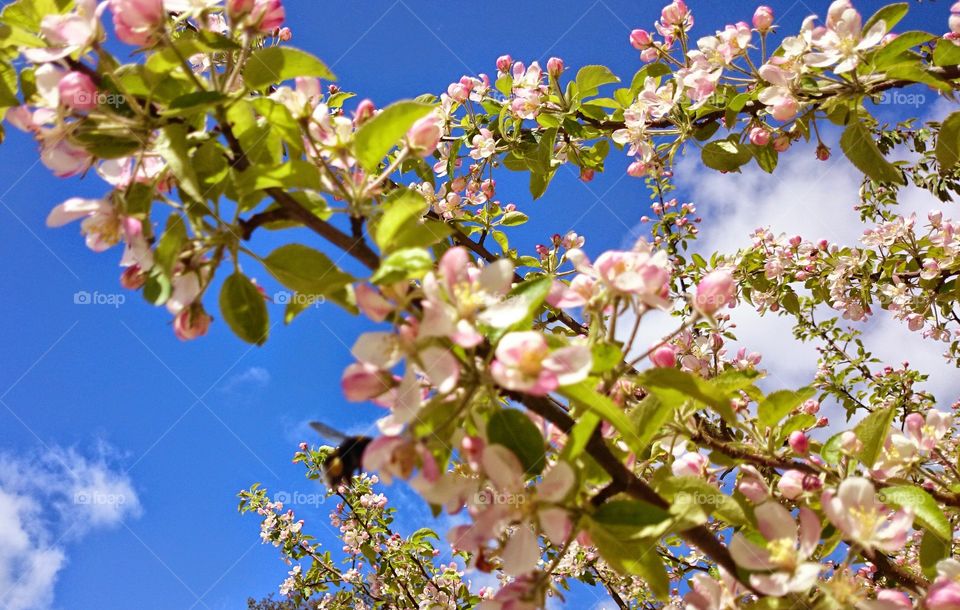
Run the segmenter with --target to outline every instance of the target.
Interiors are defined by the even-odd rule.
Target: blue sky
[[[287,328],[278,323],[265,347],[252,348],[238,341],[219,320],[205,339],[185,344],[174,338],[167,313],[118,288],[118,249],[97,255],[85,248],[77,226],[48,230],[43,221],[52,207],[71,195],[100,196],[107,188],[98,178],[58,181],[38,162],[33,141],[8,129],[8,139],[0,148],[0,245],[5,260],[0,382],[0,517],[6,536],[0,539],[22,561],[35,560],[46,568],[47,581],[14,563],[0,564],[0,587],[22,592],[39,608],[239,608],[248,596],[260,597],[274,590],[286,572],[273,548],[260,546],[256,518],[237,515],[235,493],[257,480],[276,492],[320,493],[289,460],[299,440],[315,440],[303,423],[316,417],[342,429],[363,430],[381,413],[375,407],[345,403],[338,388],[341,371],[350,361],[348,347],[367,326],[332,306],[310,310]],[[343,88],[373,99],[379,105],[425,92],[439,92],[463,74],[493,73],[495,58],[504,52],[527,62],[560,55],[570,68],[603,62],[628,80],[641,64],[626,40],[631,27],[652,27],[661,3],[611,0],[454,3],[396,0],[331,3],[314,0],[288,0],[286,7],[294,44],[327,60]],[[587,249],[592,254],[629,243],[649,200],[641,181],[623,176],[624,158],[613,151],[606,173],[587,186],[563,169],[541,201],[530,202],[524,178],[498,175],[499,199],[515,203],[533,219],[512,240],[525,248],[571,229],[588,236]],[[818,166],[809,161],[811,151],[795,151],[805,159],[786,168],[779,187],[798,197],[795,186],[820,181],[829,195],[856,193],[856,177],[841,158]],[[729,200],[715,204],[727,220],[740,212],[728,206],[739,194],[735,177],[704,176],[695,162],[682,162],[681,194],[693,195],[705,217],[704,235],[711,235],[711,197],[726,192]],[[751,15],[754,3],[692,1],[699,36]],[[949,2],[916,4],[899,29],[945,30]],[[808,13],[825,12],[827,2],[773,2],[778,21],[789,33]],[[298,512],[325,542],[334,542],[326,523],[330,506],[300,506]],[[127,299],[121,304],[75,304],[74,295],[82,290],[107,300]],[[771,214],[781,196],[751,177]],[[108,493],[98,504],[77,504],[75,498],[96,489]],[[276,236],[257,236],[253,246],[265,252],[277,243]],[[247,270],[273,291],[277,287],[251,263]],[[882,4],[862,1],[856,4],[866,17]],[[317,238],[303,231],[298,240],[322,248]],[[782,230],[793,230],[800,219],[786,216]],[[404,522],[412,527],[430,523],[416,515]],[[574,607],[590,606],[596,600],[589,592]],[[921,112],[936,112],[933,93]],[[893,116],[913,109],[882,109]],[[275,306],[271,313],[278,322],[283,307]]]

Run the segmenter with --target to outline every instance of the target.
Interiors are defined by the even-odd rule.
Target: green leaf
[[[880,492],[880,501],[898,508],[911,508],[915,515],[915,520],[927,530],[945,541],[950,541],[952,537],[952,526],[934,498],[920,486],[912,485],[904,485],[884,488]]]
[[[286,287],[301,293],[316,295],[330,294],[351,282],[353,278],[336,267],[325,254],[301,244],[287,244],[273,251],[262,261],[269,273],[278,281]]]
[[[568,462],[573,462],[583,452],[600,421],[599,415],[594,411],[587,411],[579,416],[574,426],[567,434],[567,441],[564,445],[561,455],[561,459]]]
[[[820,454],[826,464],[835,465],[839,463],[842,454],[841,447],[843,433],[838,433],[827,440],[823,445],[820,451]]]
[[[894,406],[882,409],[876,410],[858,423],[854,430],[856,436],[863,446],[858,456],[859,460],[868,468],[872,468],[881,451],[893,422],[896,411]]]
[[[935,153],[940,166],[940,173],[945,174],[953,169],[960,158],[960,110],[949,115],[941,124],[940,130],[937,137]]]
[[[196,202],[203,202],[205,198],[200,189],[198,179],[188,152],[187,134],[188,128],[184,123],[172,123],[165,126],[160,133],[157,144],[158,151],[167,163],[177,180],[181,190]]]
[[[784,417],[813,395],[814,391],[811,387],[798,391],[782,390],[771,393],[758,405],[758,421],[763,426],[772,427],[779,423]]]
[[[730,139],[713,141],[705,145],[701,152],[702,161],[707,167],[717,170],[727,172],[736,171],[751,160],[753,156],[749,148],[737,142],[734,135]]]
[[[18,73],[12,64],[4,59],[0,59],[0,108],[7,107],[16,106],[20,103],[17,97],[18,87]]]
[[[362,125],[356,132],[354,138],[354,154],[361,166],[369,172],[374,172],[382,160],[393,147],[397,145],[414,123],[431,112],[433,105],[407,100],[391,104]]]
[[[669,402],[661,400],[656,394],[649,394],[630,412],[629,417],[633,423],[633,427],[637,432],[634,440],[635,446],[634,451],[645,451],[655,436],[664,430],[664,425],[672,418],[680,402],[674,401]]]
[[[587,65],[578,70],[575,80],[582,99],[591,96],[596,95],[600,86],[611,83],[620,82],[620,79],[610,71],[607,67],[600,65]]]
[[[524,470],[525,479],[536,476],[543,472],[546,463],[545,440],[538,428],[522,411],[515,409],[501,409],[492,415],[487,425],[487,436],[490,443],[503,445],[516,455]]]
[[[658,599],[665,601],[669,598],[670,582],[660,556],[654,549],[657,543],[657,537],[642,539],[634,538],[630,533],[634,531],[666,531],[671,523],[669,514],[651,505],[635,500],[615,500],[604,504],[587,521],[587,529],[601,556],[618,572],[625,575],[636,575],[641,577]]]
[[[843,133],[840,142],[842,149],[850,161],[862,172],[871,179],[877,181],[905,185],[906,183],[899,169],[889,162],[885,158],[874,141],[871,132],[858,120],[854,119]]]
[[[244,84],[252,89],[260,89],[268,85],[278,83],[296,77],[316,77],[331,81],[336,80],[333,74],[323,62],[311,54],[295,48],[278,46],[259,49],[251,54],[243,73]]]
[[[715,409],[726,421],[734,422],[736,418],[730,406],[730,397],[728,393],[732,388],[725,390],[717,387],[707,381],[678,369],[666,368],[654,368],[646,371],[640,375],[639,381],[640,385],[657,394],[660,399],[678,406],[688,399],[693,399],[703,403]]]
[[[926,530],[923,535],[919,551],[919,559],[923,574],[929,579],[933,579],[937,574],[937,564],[940,560],[949,558],[952,552],[950,540],[945,540],[930,530]]]
[[[549,276],[540,276],[525,281],[512,288],[506,298],[483,311],[479,316],[479,320],[490,327],[503,330],[515,327],[525,322],[528,329],[533,317],[539,310],[549,293],[553,279]]]
[[[528,216],[522,212],[516,211],[510,211],[503,215],[500,225],[505,226],[518,226],[528,222]]]
[[[433,261],[428,252],[422,248],[404,248],[391,253],[381,262],[380,266],[370,279],[373,283],[382,284],[388,284],[407,279],[418,279],[424,276],[433,266]]]
[[[674,504],[688,504],[696,507],[706,514],[713,514],[722,519],[730,525],[743,525],[747,523],[747,518],[741,506],[730,496],[725,494],[712,484],[704,479],[691,476],[670,477],[664,481],[657,487],[657,491],[663,494]],[[679,509],[675,512],[683,513],[683,509]]]
[[[902,19],[907,13],[909,9],[909,4],[905,2],[901,3],[896,3],[884,6],[871,16],[864,24],[862,28],[862,32],[866,32],[875,24],[881,20],[885,22],[885,32],[890,32]]]
[[[597,343],[591,347],[593,362],[591,372],[595,374],[603,373],[611,370],[623,361],[623,354],[621,349],[616,345],[605,343]]]
[[[383,252],[388,252],[403,246],[404,233],[420,223],[428,207],[423,197],[417,193],[406,189],[400,189],[389,196],[383,205],[383,214],[376,223],[373,233],[374,240]]]
[[[671,515],[669,511],[640,500],[611,500],[601,505],[590,517],[591,521],[602,526],[609,533],[624,541],[645,538],[658,537],[664,534],[670,526]]]
[[[589,378],[577,384],[565,386],[558,389],[558,393],[594,412],[612,425],[620,433],[627,445],[636,451],[638,437],[633,424],[621,408],[609,398],[597,392],[595,388],[597,383],[596,378]]]
[[[933,55],[933,61],[934,65],[940,67],[957,65],[960,64],[960,46],[956,45],[953,41],[940,38],[937,42]]]
[[[242,173],[237,180],[237,188],[244,193],[251,193],[255,191],[271,188],[319,190],[321,188],[318,168],[312,163],[299,159],[292,159],[275,166],[269,167],[257,165]]]
[[[184,218],[179,213],[173,213],[168,217],[165,229],[156,249],[155,261],[169,278],[172,274],[172,271],[181,251],[183,245],[188,239]]]
[[[266,341],[269,330],[269,320],[264,297],[251,280],[241,273],[235,272],[226,279],[221,289],[219,301],[221,312],[228,325],[238,337],[244,341],[252,344],[261,345]]]

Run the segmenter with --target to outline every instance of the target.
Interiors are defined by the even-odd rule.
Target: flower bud
[[[931,610],[957,610],[960,606],[960,584],[953,580],[947,579],[938,579],[929,589],[924,600],[924,608]]]
[[[183,308],[174,318],[173,327],[174,333],[177,338],[183,341],[192,340],[204,335],[208,332],[212,318],[204,310],[201,304],[196,304],[191,306]]]
[[[716,269],[705,276],[697,286],[692,305],[703,314],[711,315],[734,300],[736,289],[732,274],[728,269]]]
[[[80,111],[92,110],[97,107],[97,89],[92,79],[86,74],[75,71],[71,71],[62,77],[58,85],[59,97],[61,102],[65,107]]]
[[[513,59],[510,55],[506,54],[501,56],[497,58],[496,65],[499,72],[505,73],[509,73],[513,63]]]
[[[410,146],[417,155],[421,157],[426,157],[433,153],[437,146],[442,136],[442,130],[436,116],[432,114],[416,121],[407,133],[407,138]]]
[[[790,138],[787,134],[782,134],[773,139],[773,147],[775,151],[780,152],[784,152],[790,148],[791,142]]]
[[[655,349],[650,355],[650,359],[654,366],[660,368],[673,368],[676,364],[676,348],[672,345],[668,344],[664,344]]]
[[[653,43],[652,37],[648,31],[641,29],[634,29],[631,33],[629,39],[632,46],[636,49],[642,51],[651,47]]]
[[[830,158],[831,154],[830,150],[827,146],[820,142],[817,147],[816,152],[816,156],[818,160],[822,161],[826,161]]]
[[[770,142],[771,136],[770,131],[762,127],[757,126],[751,129],[749,136],[750,142],[755,145],[760,147],[764,147]]]
[[[794,452],[799,455],[805,455],[809,450],[809,445],[810,445],[808,437],[801,431],[798,430],[791,433],[788,440],[789,445]]]
[[[772,8],[765,6],[759,6],[755,11],[752,20],[753,27],[760,33],[767,33],[773,25],[774,15]]]
[[[358,105],[354,114],[354,125],[359,126],[374,116],[376,108],[372,101],[368,99],[363,99]]]
[[[562,59],[557,57],[551,57],[547,63],[547,69],[549,76],[555,79],[559,77],[564,70],[564,63]]]
[[[139,265],[134,264],[124,270],[121,274],[119,282],[122,287],[129,290],[136,290],[140,288],[146,283],[147,277]]]
[[[281,0],[256,0],[255,5],[250,15],[251,21],[260,33],[269,33],[278,29],[283,23],[285,19],[285,11],[283,6]]]

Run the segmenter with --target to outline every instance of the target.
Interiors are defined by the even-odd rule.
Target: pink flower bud
[[[146,282],[147,276],[140,267],[139,265],[134,264],[127,268],[121,273],[120,280],[120,285],[124,288],[130,290],[136,290],[142,287]]]
[[[354,114],[354,125],[359,126],[374,116],[376,108],[372,101],[369,99],[363,99],[358,105]]]
[[[561,75],[564,70],[564,64],[563,60],[557,57],[551,57],[547,63],[547,69],[549,76],[550,76],[556,79]]]
[[[716,269],[705,276],[697,286],[692,305],[703,314],[710,315],[734,301],[736,289],[732,274],[729,269]]]
[[[854,432],[850,431],[846,431],[841,434],[840,444],[841,448],[844,452],[852,454],[857,452],[862,448],[862,444],[859,440]]]
[[[582,168],[580,172],[580,180],[584,182],[591,182],[594,178],[595,174],[595,170],[590,168]]]
[[[341,388],[347,400],[353,402],[364,401],[381,395],[388,391],[394,384],[393,378],[388,371],[384,371],[371,364],[358,362],[347,366],[341,379]]]
[[[648,167],[644,162],[638,159],[630,164],[627,169],[627,174],[633,177],[640,177],[644,176],[647,172]]]
[[[673,368],[676,364],[676,348],[672,345],[668,344],[664,344],[653,351],[650,356],[651,361],[655,367],[664,368]]]
[[[283,6],[281,0],[256,0],[255,5],[250,15],[251,21],[261,33],[270,33],[279,28],[283,23],[285,19],[285,11]]]
[[[140,46],[146,45],[152,42],[165,17],[165,12],[163,6],[163,0],[109,0],[108,5],[113,16],[113,21],[117,37],[122,41],[128,44]]]
[[[421,157],[426,157],[433,153],[437,146],[442,136],[442,130],[436,116],[432,114],[416,121],[407,133],[407,137],[409,144],[415,153]]]
[[[788,441],[789,445],[794,452],[799,455],[805,455],[809,450],[809,445],[810,445],[808,437],[801,431],[798,430],[791,433]]]
[[[770,131],[762,127],[757,126],[751,129],[749,136],[750,142],[755,145],[760,147],[764,147],[770,142],[771,136]]]
[[[818,160],[822,161],[826,161],[830,158],[831,154],[830,150],[827,146],[820,142],[817,147],[816,152],[816,156]]]
[[[286,42],[292,39],[292,30],[288,27],[282,27],[278,33],[278,38],[282,41]]]
[[[204,335],[208,332],[212,319],[203,309],[201,305],[196,304],[191,306],[183,308],[174,318],[173,327],[174,333],[177,338],[183,341],[192,340]]]
[[[689,476],[702,477],[706,474],[706,470],[709,463],[706,457],[698,453],[690,452],[677,457],[672,466],[672,473],[676,476]]]
[[[394,308],[389,301],[386,300],[377,288],[365,283],[362,283],[355,286],[355,295],[358,308],[369,318],[376,322],[382,322],[392,312]]]
[[[782,134],[773,139],[773,148],[778,152],[784,152],[790,148],[791,142],[790,138],[786,134]]]
[[[231,20],[235,22],[241,19],[252,11],[255,4],[255,0],[227,0],[226,7],[227,14]]]
[[[759,6],[755,11],[752,20],[753,27],[759,32],[762,33],[769,31],[773,23],[774,15],[772,8],[765,6]]]
[[[629,39],[632,46],[638,50],[642,51],[651,47],[653,43],[652,37],[648,31],[641,29],[634,29],[631,33]]]
[[[97,107],[97,89],[92,79],[86,74],[75,71],[71,71],[62,77],[58,85],[60,101],[65,107],[81,111],[91,110]]]
[[[924,600],[924,607],[929,610],[957,610],[960,606],[960,584],[953,580],[947,579],[938,579],[929,589]]]
[[[510,55],[506,54],[501,56],[497,58],[496,65],[499,72],[505,73],[509,73],[513,63],[513,59]]]

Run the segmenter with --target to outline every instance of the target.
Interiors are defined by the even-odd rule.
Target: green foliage
[[[353,147],[355,156],[361,167],[370,172],[374,172],[382,160],[387,154],[407,132],[416,121],[424,117],[432,111],[433,106],[410,100],[396,102],[385,108],[362,125],[355,133]]]
[[[252,281],[241,273],[235,272],[226,279],[222,286],[219,299],[220,309],[224,319],[233,332],[241,339],[246,342],[258,345],[263,344],[267,339],[269,331],[269,319],[264,296]]]
[[[503,445],[511,451],[518,458],[523,469],[525,478],[535,477],[543,472],[546,462],[545,446],[542,434],[529,418],[521,411],[514,409],[500,409],[493,414],[487,424],[487,437],[490,443]]]
[[[297,77],[315,77],[331,81],[337,79],[323,62],[308,52],[290,47],[275,46],[263,48],[253,52],[243,72],[244,82],[250,89],[261,89],[268,85],[277,83]]]

